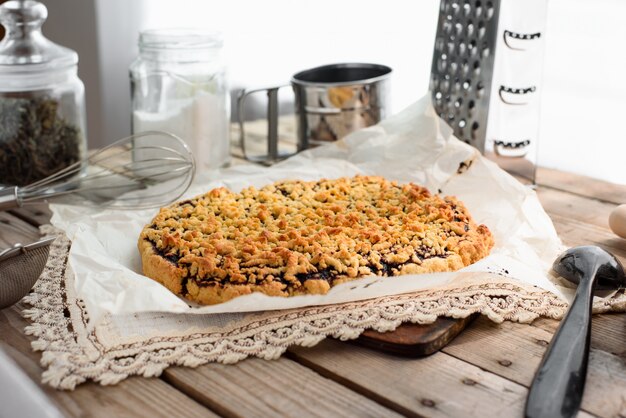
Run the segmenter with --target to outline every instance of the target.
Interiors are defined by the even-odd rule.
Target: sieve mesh
[[[47,261],[49,250],[49,245],[37,248],[15,255],[0,262],[0,309],[10,306],[17,302],[29,292],[39,277]]]

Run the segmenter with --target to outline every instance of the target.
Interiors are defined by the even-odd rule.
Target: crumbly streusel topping
[[[466,266],[487,255],[493,243],[490,231],[483,225],[477,226],[462,203],[455,198],[432,195],[426,188],[413,184],[399,185],[379,177],[356,176],[352,178],[307,182],[301,181],[282,181],[257,189],[251,187],[235,193],[225,188],[218,188],[198,197],[163,208],[142,233],[142,239],[152,242],[155,252],[184,271],[184,280],[194,280],[200,287],[218,284],[260,284],[279,280],[289,289],[299,289],[306,280],[321,279],[332,283],[339,278],[350,279],[374,274],[384,276],[399,275],[405,265],[419,265],[432,258],[445,258],[457,253]]]

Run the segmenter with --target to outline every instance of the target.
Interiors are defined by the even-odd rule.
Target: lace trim
[[[66,236],[50,226],[44,226],[41,231],[48,235],[58,235],[58,239],[51,245],[49,260],[40,278],[30,294],[23,299],[32,308],[23,310],[23,315],[33,322],[25,328],[25,333],[37,337],[32,343],[33,350],[42,351],[41,364],[45,369],[41,380],[55,388],[70,390],[89,379],[104,385],[115,384],[131,375],[158,376],[163,370],[172,365],[194,367],[210,362],[233,363],[251,356],[267,359],[276,359],[291,345],[312,346],[329,336],[343,340],[356,339],[366,328],[390,332],[403,322],[432,323],[439,316],[462,318],[475,313],[481,313],[497,323],[505,320],[529,322],[540,316],[560,318],[568,305],[549,292],[503,278],[502,282],[479,283],[452,289],[426,291],[343,304],[248,315],[227,329],[214,328],[208,331],[199,329],[182,329],[162,335],[157,332],[147,336],[134,338],[132,342],[117,342],[98,329],[87,329],[88,315],[84,305],[74,292],[73,274],[67,264],[67,256],[71,243]],[[595,306],[600,313],[610,310],[626,310],[626,298],[621,292]],[[110,320],[106,326],[112,327]]]

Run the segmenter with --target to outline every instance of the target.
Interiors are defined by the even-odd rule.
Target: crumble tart
[[[251,187],[235,193],[225,188],[217,188],[203,195],[162,208],[152,222],[143,229],[138,243],[145,275],[161,283],[174,293],[201,304],[216,304],[253,292],[262,292],[268,295],[285,296],[304,294],[325,294],[334,285],[370,275],[386,276],[453,271],[476,262],[488,254],[493,245],[492,234],[485,225],[476,225],[463,203],[454,197],[433,195],[425,188],[414,184],[401,185],[380,177],[357,176],[352,178],[312,181],[281,181],[258,189]]]

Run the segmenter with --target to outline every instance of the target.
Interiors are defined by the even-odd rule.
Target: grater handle
[[[532,41],[537,40],[541,38],[541,32],[531,33],[521,33],[515,32],[508,30],[504,30],[503,37],[505,45],[512,50],[521,51],[527,50],[531,47]]]
[[[524,105],[528,104],[534,94],[537,90],[537,86],[531,86],[524,88],[517,88],[509,87],[501,85],[498,92],[500,98],[502,102],[508,105]]]

